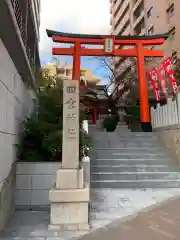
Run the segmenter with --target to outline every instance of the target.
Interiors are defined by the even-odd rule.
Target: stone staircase
[[[116,131],[112,133],[108,133],[101,129],[98,129],[94,127],[90,127],[90,133],[93,138],[93,147],[91,159],[91,188],[180,188],[180,167],[171,157],[159,142],[155,133],[135,132],[130,132],[126,125],[118,125]]]

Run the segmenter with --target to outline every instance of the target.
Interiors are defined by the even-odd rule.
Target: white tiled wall
[[[0,182],[8,176],[11,166],[12,162],[15,160],[15,156],[14,145],[17,141],[17,134],[19,130],[19,125],[25,117],[25,116],[29,114],[33,108],[33,103],[32,99],[31,94],[25,85],[17,71],[3,43],[0,38]]]

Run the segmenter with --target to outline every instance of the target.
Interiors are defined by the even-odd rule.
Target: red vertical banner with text
[[[147,71],[148,76],[151,84],[151,86],[153,90],[157,101],[160,101],[160,91],[158,81],[158,73],[156,68],[154,68],[152,69]]]
[[[157,73],[158,75],[159,81],[162,91],[166,97],[167,99],[168,95],[168,90],[166,81],[166,77],[165,70],[163,64],[160,65],[160,66],[156,68]]]
[[[175,95],[178,91],[178,88],[175,76],[175,72],[174,72],[172,59],[173,58],[169,57],[167,58],[166,58],[162,64],[166,74],[169,79],[171,85],[174,93]]]

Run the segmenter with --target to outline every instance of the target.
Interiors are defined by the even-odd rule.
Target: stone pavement
[[[90,223],[93,230],[103,227],[107,225],[116,220],[123,219],[124,217],[131,216],[140,212],[147,208],[151,207],[173,198],[180,196],[180,189],[174,189],[118,189],[91,189],[91,200],[90,219]]]
[[[92,228],[91,231],[95,233],[100,231],[104,231],[104,227],[110,230],[118,224],[124,217],[131,216],[140,212],[145,208],[152,207],[152,205],[155,205],[172,198],[180,196],[180,189],[140,189],[135,190],[125,189],[96,189],[98,190],[92,189],[91,196],[93,200],[91,204],[91,208],[90,223]],[[9,224],[0,238],[0,240],[67,240],[77,238],[84,235],[88,232],[66,232],[56,233],[48,231],[49,216],[49,212],[45,211],[16,211]]]
[[[105,227],[91,233],[78,239],[85,240],[111,240],[109,239],[118,240],[167,240],[179,240],[180,238],[180,198],[177,198],[166,203],[153,209],[153,210],[144,212],[139,214],[138,216],[133,219],[127,219],[123,224],[122,221],[117,221]]]

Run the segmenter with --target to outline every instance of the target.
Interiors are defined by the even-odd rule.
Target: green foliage
[[[84,110],[80,110],[80,116],[79,114],[80,122],[81,124],[85,119],[86,121],[86,114]]]
[[[52,76],[50,73],[49,69],[46,69],[42,68],[41,71],[41,73],[37,80],[39,87],[53,86],[57,85],[56,84],[57,77],[56,76]]]
[[[61,161],[62,155],[62,141],[63,117],[62,119],[63,111],[62,88],[58,86],[54,87],[49,87],[49,86],[41,89],[38,95],[37,105],[34,111],[29,118],[26,119],[23,123],[23,130],[21,136],[20,143],[18,146],[18,153],[19,161],[30,161],[28,162],[37,161]],[[80,149],[84,148],[84,145],[88,146],[89,138],[81,129],[80,134]],[[80,114],[83,121],[83,112]]]
[[[81,161],[83,156],[88,156],[89,152],[89,149],[92,145],[92,141],[90,137],[87,133],[88,132],[84,131],[81,127],[80,130],[79,138],[80,142],[79,149],[80,155],[80,159]]]
[[[131,115],[135,118],[133,119],[139,120],[140,118],[140,106],[138,105],[130,107],[128,107],[126,109],[126,111],[128,115]]]
[[[115,131],[117,124],[117,117],[115,116],[110,115],[106,117],[103,122],[103,126],[106,130],[107,132],[111,132]]]
[[[19,147],[18,145],[19,153],[19,161],[61,161],[62,143],[62,103],[60,100],[61,98],[59,89],[47,87],[43,89],[38,95],[38,103],[36,108],[30,117],[26,119],[23,123],[23,129],[21,137]],[[56,93],[59,92],[59,94]]]

